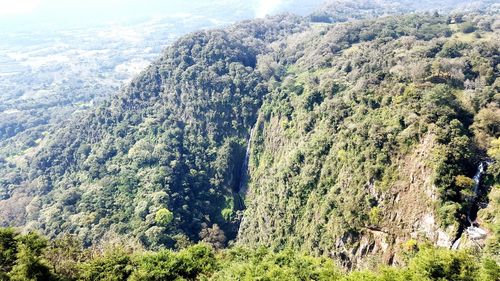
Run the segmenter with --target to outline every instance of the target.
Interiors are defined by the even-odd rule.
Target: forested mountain
[[[79,119],[69,121],[23,154],[0,161],[0,225],[18,226],[25,231],[39,231],[55,241],[49,247],[37,236],[24,236],[7,229],[0,232],[0,249],[15,249],[0,258],[0,266],[16,281],[24,255],[44,256],[36,262],[53,265],[52,273],[65,274],[56,261],[63,256],[76,268],[68,279],[99,280],[142,280],[211,278],[217,280],[266,277],[275,280],[292,276],[298,280],[358,280],[364,276],[369,280],[433,280],[441,277],[456,280],[489,280],[498,272],[500,159],[499,18],[494,6],[476,12],[414,13],[356,20],[354,15],[343,21],[284,15],[242,22],[223,29],[191,33],[166,48],[164,54],[121,91]],[[123,252],[93,256],[76,246],[72,248],[77,256],[58,253],[74,240],[65,240],[69,235],[94,250],[121,243],[139,254]],[[332,264],[345,268],[377,268],[381,263],[408,267],[370,274],[359,272],[344,276]],[[168,260],[176,264],[168,276],[154,277],[148,269],[165,266]],[[194,245],[176,254],[165,249],[181,249],[202,240],[216,249],[235,247],[215,253],[209,246]],[[273,276],[265,268],[279,267]],[[332,8],[323,12],[333,19]],[[163,251],[143,254],[143,249]],[[455,251],[432,249],[434,245]],[[430,264],[439,263],[434,272]],[[119,273],[103,276],[116,269]]]
[[[457,13],[462,13],[466,11],[482,11],[486,10],[499,12],[498,1],[494,0],[473,1],[465,0],[442,0],[438,1],[426,0],[417,1],[407,0],[359,0],[355,1],[345,0],[328,0],[323,4],[323,8],[313,13],[309,16],[312,21],[317,22],[342,22],[357,19],[365,19],[378,17],[393,14],[403,14],[411,12],[438,12],[450,14]]]
[[[3,39],[0,43],[0,159],[8,158],[19,154],[37,145],[41,138],[55,130],[67,119],[74,118],[81,112],[94,109],[96,104],[114,94],[161,54],[165,47],[183,35],[204,28],[212,28],[223,26],[252,16],[253,12],[249,9],[235,7],[238,1],[223,4],[217,3],[209,8],[198,7],[206,1],[197,1],[188,3],[172,0],[168,12],[153,18],[138,18],[137,11],[132,16],[113,22],[89,24],[91,17],[81,21],[75,26],[65,20],[66,24],[53,24],[44,21],[34,26],[27,21],[13,25],[7,17],[0,17],[0,35]],[[184,14],[177,13],[173,1],[182,4]],[[169,5],[156,1],[147,5],[149,9],[154,8],[148,6]],[[75,5],[95,5],[96,3],[81,2]],[[52,1],[42,3],[50,6]],[[147,9],[146,5],[142,5],[142,9]],[[221,5],[227,9],[219,9]]]
[[[255,72],[258,54],[269,52],[268,44],[292,33],[303,31],[306,25],[300,17],[283,16],[259,21],[241,23],[227,30],[217,30],[194,33],[179,40],[167,49],[163,57],[151,65],[121,93],[83,118],[70,123],[59,131],[27,159],[25,170],[14,171],[4,177],[2,210],[4,223],[15,222],[39,229],[52,236],[65,232],[78,233],[88,244],[115,234],[130,236],[149,246],[174,245],[173,234],[187,234],[190,240],[197,240],[202,229],[218,223],[232,239],[237,231],[237,221],[233,213],[241,200],[237,194],[246,138],[250,128],[255,122],[258,109],[267,90],[262,76]],[[173,211],[173,221],[163,223],[156,221],[158,210]]]

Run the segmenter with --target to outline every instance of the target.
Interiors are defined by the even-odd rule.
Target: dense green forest
[[[309,17],[283,15],[242,22],[219,30],[200,31],[181,38],[166,49],[162,56],[117,94],[76,119],[69,120],[38,139],[23,152],[0,159],[0,225],[19,228],[0,230],[0,279],[13,280],[435,280],[498,280],[500,256],[500,96],[499,92],[500,30],[498,12],[495,8],[450,14],[422,13],[376,17],[379,13],[354,14],[346,19],[335,18],[339,10],[330,7]]]
[[[226,244],[226,236],[234,238],[238,228],[237,218],[233,214],[233,205],[240,201],[237,191],[247,132],[255,121],[257,112],[266,90],[262,76],[254,71],[259,52],[267,51],[269,44],[291,33],[303,31],[306,25],[300,17],[284,16],[255,22],[242,23],[225,30],[215,30],[195,33],[180,39],[166,50],[164,56],[152,65],[125,90],[84,118],[72,122],[45,141],[44,145],[34,149],[25,166],[2,177],[3,220],[27,225],[36,229],[43,229],[51,238],[65,232],[77,233],[88,244],[123,235],[136,239],[148,247],[171,246],[179,239],[198,240],[202,230],[211,235],[220,225],[221,244]],[[164,211],[174,213],[170,220],[158,219]],[[20,215],[20,205],[29,202],[24,214]]]

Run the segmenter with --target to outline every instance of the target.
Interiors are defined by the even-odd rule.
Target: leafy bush
[[[462,32],[468,34],[466,33],[471,33],[475,31],[476,31],[476,26],[470,22],[466,22],[462,24],[461,25],[461,30]]]
[[[0,280],[22,281],[27,280],[56,280],[55,276],[51,270],[49,264],[44,255],[47,245],[47,240],[35,233],[30,233],[22,235],[9,228],[0,228]]]
[[[459,175],[455,177],[455,185],[460,188],[463,189],[470,189],[475,185],[474,180],[466,176],[462,175]]]
[[[192,246],[177,253],[165,250],[155,253],[151,253],[140,255],[136,258],[137,267],[128,280],[199,280],[202,275],[212,273],[216,268],[216,262],[213,249],[207,245],[200,244]]]
[[[155,222],[160,225],[163,226],[170,224],[170,223],[173,219],[173,213],[169,210],[165,208],[162,208],[158,210],[155,215]]]
[[[106,281],[114,281],[127,280],[134,270],[135,264],[130,256],[120,248],[115,248],[107,251],[103,256],[99,256],[89,261],[82,264],[79,279],[87,281],[99,280]]]
[[[468,281],[478,280],[478,275],[479,265],[473,255],[462,251],[456,252],[445,249],[424,248],[420,250],[416,256],[409,262],[409,268],[413,276],[420,280],[445,280]]]

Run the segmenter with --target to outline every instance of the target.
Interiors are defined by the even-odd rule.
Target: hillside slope
[[[239,235],[240,244],[265,245],[278,250],[289,247],[337,258],[347,266],[384,262],[402,263],[401,250],[408,241],[427,242],[449,248],[469,223],[467,217],[474,220],[472,195],[473,178],[478,166],[486,157],[485,150],[493,139],[498,138],[500,121],[498,72],[499,52],[498,30],[478,30],[474,38],[460,31],[444,17],[407,16],[330,26],[291,37],[282,53],[286,54],[280,70],[286,73],[263,104],[253,135],[249,165],[249,185],[246,197],[247,207]],[[471,15],[468,20],[478,22],[486,18]],[[479,187],[488,190],[487,183]]]
[[[303,30],[306,25],[300,17],[283,16],[274,18],[237,24],[227,29],[198,32],[180,39],[166,50],[164,55],[147,69],[122,92],[80,120],[71,121],[53,136],[40,141],[42,145],[18,159],[9,159],[19,167],[10,171],[6,168],[2,180],[2,204],[0,204],[2,224],[16,224],[42,230],[51,237],[68,232],[77,234],[89,244],[119,236],[127,236],[149,247],[174,244],[173,234],[187,235],[190,240],[198,240],[200,230],[219,223],[229,237],[234,237],[238,224],[232,213],[233,203],[239,200],[232,195],[239,185],[239,173],[244,151],[244,143],[266,90],[261,77],[255,69],[258,55],[269,51],[266,45],[291,33]],[[158,210],[173,214],[173,220],[160,221]],[[225,217],[221,214],[223,209],[227,209]]]

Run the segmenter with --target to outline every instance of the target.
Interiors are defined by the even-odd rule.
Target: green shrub
[[[468,34],[466,33],[471,33],[475,31],[476,31],[476,26],[473,24],[469,22],[466,22],[461,25],[461,30],[462,32]]]
[[[226,208],[221,211],[221,214],[224,219],[225,220],[229,222],[231,219],[233,212],[234,211],[230,208]]]
[[[0,272],[9,272],[12,268],[15,263],[16,259],[16,254],[18,250],[17,247],[17,242],[15,239],[17,234],[15,232],[13,228],[0,228]]]
[[[447,249],[435,248],[426,248],[420,250],[416,256],[409,262],[409,268],[412,273],[414,280],[443,280],[466,281],[470,281],[477,280],[478,276],[478,261],[476,257],[464,251],[451,251]]]
[[[381,221],[381,211],[379,207],[372,207],[369,214],[369,219],[370,223],[374,225],[378,225]]]
[[[15,239],[16,241],[16,245],[10,245],[14,248],[8,249],[6,251],[15,250],[16,252],[16,260],[10,271],[7,275],[12,281],[39,280],[55,280],[55,277],[51,271],[47,261],[43,256],[44,253],[47,247],[47,240],[44,238],[34,233],[29,233],[25,235],[16,235]]]
[[[160,225],[163,226],[165,226],[169,224],[173,219],[173,213],[169,210],[165,208],[162,208],[158,210],[155,215],[155,222]]]
[[[135,266],[129,254],[122,249],[118,248],[114,248],[106,252],[103,256],[99,256],[89,261],[82,264],[81,266],[79,280],[92,281],[98,280],[105,281],[119,281],[126,280],[132,273]]]
[[[471,189],[474,185],[475,184],[474,180],[466,176],[462,175],[459,175],[455,177],[455,185],[461,189]]]

